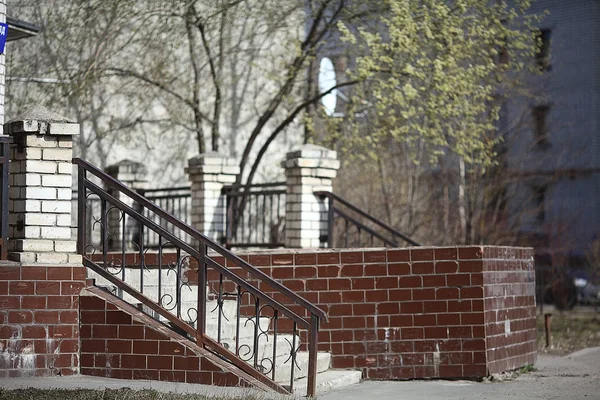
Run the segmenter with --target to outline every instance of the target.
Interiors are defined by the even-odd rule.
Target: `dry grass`
[[[568,354],[584,348],[600,346],[600,313],[571,311],[562,313],[554,312],[551,319],[552,345],[549,349],[545,347],[545,339],[544,316],[537,316],[538,351],[544,353],[560,355]]]
[[[223,400],[231,398],[189,394],[183,394],[163,393],[153,390],[110,389],[102,390],[87,390],[82,389],[76,390],[54,389],[37,389],[30,388],[24,389],[7,390],[0,389],[0,400],[104,400]],[[259,400],[259,397],[249,396],[244,396],[243,400]]]

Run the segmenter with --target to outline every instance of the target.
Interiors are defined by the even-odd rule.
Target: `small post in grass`
[[[552,314],[550,313],[546,313],[545,315],[544,313],[545,323],[545,328],[546,344],[546,348],[550,348],[552,346],[551,327],[551,320]]]

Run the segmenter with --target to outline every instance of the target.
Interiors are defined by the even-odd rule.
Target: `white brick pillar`
[[[73,135],[79,135],[79,124],[40,106],[35,106],[4,125],[4,130],[13,137],[14,144],[11,148],[10,162],[9,219],[9,259],[16,261],[54,264],[73,263],[81,263],[81,257],[76,254],[76,242],[71,236],[72,158]]]
[[[309,248],[326,247],[327,243],[321,241],[327,234],[328,204],[327,200],[319,198],[312,193],[316,191],[332,191],[332,184],[340,165],[336,152],[317,145],[308,144],[295,151],[287,153],[286,158],[281,164],[285,169],[287,187],[286,192],[286,215],[285,238],[286,247],[293,248]]]
[[[127,237],[125,237],[125,243],[126,249],[139,249],[132,244],[139,240],[139,223],[133,219],[123,215],[118,210],[114,209],[109,212],[107,217],[108,227],[108,247],[110,251],[116,251],[121,250],[123,230],[123,218],[125,218],[125,230]],[[105,168],[105,172],[112,177],[118,180],[126,186],[139,192],[144,195],[143,190],[147,188],[147,170],[143,164],[126,159]],[[127,205],[136,209],[136,206],[131,198],[112,188],[108,188],[108,193]],[[141,210],[141,206],[137,208]]]
[[[192,226],[211,239],[221,242],[225,239],[226,231],[226,196],[222,194],[223,187],[234,183],[240,170],[235,159],[216,153],[206,153],[188,160],[187,171],[191,185],[192,210],[191,215]]]

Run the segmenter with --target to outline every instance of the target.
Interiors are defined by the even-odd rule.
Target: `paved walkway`
[[[536,371],[522,375],[515,379],[496,382],[442,381],[367,382],[335,390],[319,396],[319,400],[361,400],[365,399],[390,400],[444,400],[465,399],[490,400],[513,399],[539,399],[600,400],[600,347],[585,350],[563,357],[539,355]],[[134,389],[150,388],[163,392],[194,393],[232,397],[244,397],[249,394],[258,394],[247,389],[235,388],[222,388],[210,386],[147,381],[129,381],[79,376],[77,377],[13,379],[0,379],[0,387],[7,389],[30,387],[45,388],[87,388],[96,389],[128,387]],[[258,398],[281,398],[281,396],[271,396],[261,392]]]

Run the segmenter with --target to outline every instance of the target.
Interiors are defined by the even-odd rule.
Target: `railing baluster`
[[[223,304],[223,275],[219,273],[219,287],[217,303],[218,321],[217,343],[221,343],[221,330],[222,326]]]
[[[274,310],[273,325],[273,341],[272,364],[272,374],[271,379],[275,381],[276,371],[276,364],[277,348],[276,350],[277,345],[278,323],[278,310],[276,309]]]
[[[290,356],[291,354],[291,367],[290,384],[289,389],[290,393],[293,393],[294,375],[294,371],[296,363],[296,342],[297,328],[297,324],[294,320],[292,334],[292,346]]]
[[[260,318],[260,301],[257,297],[255,300],[255,314],[254,337],[254,368],[256,369],[258,366],[258,346]]]
[[[125,234],[126,230],[126,216],[124,212],[121,212],[122,217],[121,236],[121,255],[122,259],[121,272],[121,279],[125,282],[126,260]],[[120,287],[118,290],[118,296],[123,299],[123,291]]]
[[[328,212],[327,233],[328,237],[327,242],[327,247],[329,248],[333,248],[334,246],[333,230],[334,216],[334,201],[333,197],[329,197],[328,206]]]
[[[273,195],[269,196],[269,231],[270,236],[268,239],[269,244],[271,240],[276,241],[274,242],[278,241],[277,232],[272,232],[273,229],[277,229],[277,227],[274,220],[273,203],[273,197],[276,195]]]
[[[242,290],[240,285],[237,285],[237,291],[236,320],[236,327],[235,348],[235,353],[238,357],[239,355],[239,345],[240,325],[240,308],[242,297],[241,290]]]
[[[262,238],[261,242],[263,243],[266,242],[266,222],[267,218],[266,213],[266,195],[263,195],[263,200],[262,219]]]
[[[158,248],[158,297],[157,301],[159,305],[162,305],[162,260],[163,256],[162,241],[162,236],[159,235]],[[158,320],[158,315],[157,318]]]
[[[345,226],[344,238],[345,242],[345,247],[348,248],[348,238],[349,222],[348,220],[344,220]]]
[[[106,200],[102,199],[101,202],[101,220],[100,225],[101,229],[101,233],[102,253],[103,267],[107,269],[108,268],[107,261],[107,230],[107,204]]]
[[[202,345],[206,326],[206,299],[207,277],[207,264],[206,260],[207,254],[207,248],[205,244],[201,242],[200,246],[200,250],[202,257],[201,259],[197,260],[198,264],[198,297],[197,308],[198,312],[197,323],[197,341],[198,345]]]
[[[176,294],[176,314],[178,318],[181,318],[181,313],[182,291],[181,292],[182,285],[181,281],[182,271],[182,263],[183,261],[181,255],[181,249],[177,247],[176,254],[177,259],[176,270],[176,288],[175,286]]]
[[[139,252],[140,256],[140,293],[143,293],[144,285],[144,266],[145,262],[144,251],[144,225],[140,223],[139,227],[140,227],[139,231],[140,237],[140,244],[139,248],[140,248]]]
[[[316,393],[316,385],[317,363],[317,351],[319,322],[319,318],[313,314],[311,314],[311,321],[309,335],[309,355],[308,368],[307,391],[307,397],[311,398],[315,397]]]

